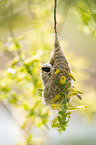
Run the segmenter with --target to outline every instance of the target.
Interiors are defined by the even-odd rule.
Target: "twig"
[[[54,0],[54,25],[55,35],[55,39],[57,39],[57,28],[56,15],[56,10],[57,4],[57,0]]]

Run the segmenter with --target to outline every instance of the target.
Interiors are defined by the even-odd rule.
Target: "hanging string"
[[[57,0],[54,0],[54,25],[55,35],[55,39],[57,39],[57,27],[56,14],[56,10],[57,4]]]

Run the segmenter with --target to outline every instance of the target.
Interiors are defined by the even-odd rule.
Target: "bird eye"
[[[50,72],[50,67],[42,67],[42,70],[46,72]]]

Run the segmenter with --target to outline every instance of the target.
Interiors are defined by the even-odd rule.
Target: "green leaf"
[[[66,127],[63,125],[61,125],[61,129],[64,131],[66,131]]]
[[[59,110],[61,106],[61,104],[51,104],[51,108],[54,110]]]
[[[66,84],[66,80],[65,76],[61,76],[60,81],[61,85]]]
[[[58,68],[55,73],[56,74],[60,73],[60,70]]]
[[[61,96],[62,95],[58,94],[54,97],[55,98],[51,100],[50,103],[53,103],[61,98]]]
[[[60,95],[64,98],[65,98],[65,94],[61,92],[60,91]]]
[[[74,76],[70,73],[68,73],[67,76],[71,77],[74,81],[75,81],[75,80]]]
[[[59,123],[62,123],[62,121],[59,115],[57,118]]]

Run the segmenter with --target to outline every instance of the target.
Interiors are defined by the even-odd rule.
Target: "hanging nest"
[[[42,70],[41,76],[42,78],[44,90],[43,89],[43,94],[45,102],[45,103],[49,105],[53,103],[55,104],[60,103],[62,103],[67,96],[68,101],[69,100],[71,99],[68,96],[69,91],[72,86],[72,77],[74,80],[74,77],[72,76],[70,67],[68,62],[62,50],[60,44],[59,39],[58,37],[55,41],[54,47],[51,57],[49,61],[49,63],[43,65]]]
[[[76,81],[71,72],[71,70],[69,64],[61,48],[60,43],[58,37],[55,41],[54,48],[51,56],[48,63],[44,64],[42,67],[41,76],[43,84],[43,96],[46,104],[51,106],[52,109],[58,111],[57,115],[51,122],[51,127],[55,127],[60,131],[65,131],[70,118],[71,112],[69,111],[74,110],[80,109],[84,109],[88,106],[73,106],[71,103],[71,98],[73,98],[73,96],[77,96],[80,99],[82,99],[80,95],[78,94],[82,94],[82,92],[75,89],[72,85],[72,80]]]

